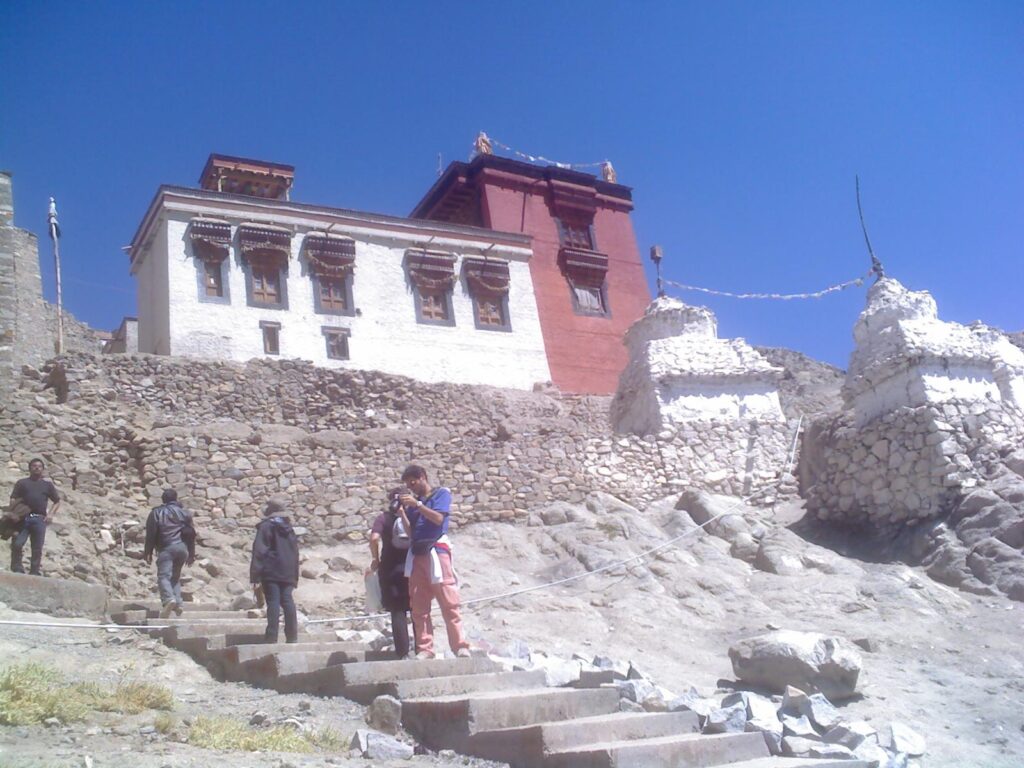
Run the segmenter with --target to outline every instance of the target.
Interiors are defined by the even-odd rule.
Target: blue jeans
[[[18,533],[11,540],[11,572],[24,573],[22,554],[26,541],[31,540],[30,575],[40,575],[41,560],[47,523],[46,517],[39,515],[28,515],[24,519]]]
[[[263,581],[262,585],[266,601],[267,613],[267,628],[264,636],[267,641],[276,643],[278,639],[279,616],[283,610],[284,616],[284,627],[286,640],[289,644],[297,642],[297,612],[292,594],[295,586],[287,583],[270,581]]]
[[[161,602],[165,606],[170,603],[183,603],[180,580],[182,568],[188,558],[188,550],[185,544],[181,542],[176,542],[159,550],[156,561],[158,585]]]

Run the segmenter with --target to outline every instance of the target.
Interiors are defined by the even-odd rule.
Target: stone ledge
[[[105,587],[82,582],[7,572],[0,574],[0,600],[14,610],[46,613],[60,617],[83,617],[102,619],[106,616],[107,592]]]

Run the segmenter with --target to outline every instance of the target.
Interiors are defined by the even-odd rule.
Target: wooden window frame
[[[244,266],[246,285],[247,305],[260,308],[284,310],[288,309],[288,299],[287,284],[288,270],[286,264],[282,263],[275,264],[273,260],[267,259],[252,260],[246,258]],[[266,269],[276,269],[278,281],[278,302],[269,302],[257,300],[255,294],[255,277],[254,272]]]
[[[280,336],[281,326],[281,322],[264,321],[260,321],[259,325],[263,338],[264,355],[275,356],[280,356],[281,352],[281,341]]]
[[[231,304],[229,272],[230,268],[229,258],[225,257],[216,262],[198,257],[194,258],[196,272],[198,299],[200,303]],[[207,270],[215,264],[219,270],[221,290],[221,296],[212,296],[207,293]]]
[[[350,351],[349,340],[351,336],[350,329],[330,326],[323,326],[321,330],[325,340],[325,351],[328,360],[350,360]],[[331,346],[332,338],[340,338],[343,340],[344,356],[335,356],[331,354]]]
[[[314,301],[314,312],[317,314],[343,316],[355,316],[355,310],[353,296],[353,273],[349,270],[344,276],[334,277],[319,273],[312,272],[312,282]],[[345,306],[339,309],[324,305],[322,294],[322,286],[325,281],[338,282],[341,286],[341,290]]]

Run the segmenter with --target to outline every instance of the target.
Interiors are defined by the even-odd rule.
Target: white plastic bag
[[[383,607],[381,590],[377,572],[371,571],[365,575],[366,603],[365,609],[369,613],[376,613],[382,611]]]

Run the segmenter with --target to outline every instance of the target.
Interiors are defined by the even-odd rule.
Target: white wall
[[[154,226],[154,234],[143,255],[138,261],[135,268],[138,324],[138,351],[143,353],[170,354],[170,326],[168,286],[167,237],[167,220],[162,220]]]
[[[447,238],[430,242],[430,249],[449,251],[460,257],[454,268],[460,277],[452,296],[454,327],[417,324],[413,296],[407,283],[403,260],[406,248],[427,245],[426,238],[396,237],[396,233],[371,226],[332,230],[332,234],[350,236],[357,242],[353,290],[357,316],[322,315],[314,312],[313,283],[300,256],[305,233],[312,228],[298,216],[280,216],[266,222],[298,229],[292,239],[287,278],[287,311],[246,306],[245,276],[233,236],[228,277],[230,305],[201,302],[187,228],[197,211],[170,211],[165,236],[171,335],[170,354],[240,360],[264,356],[260,321],[280,322],[280,358],[302,358],[323,366],[386,371],[428,381],[480,384],[526,389],[550,378],[528,264],[529,248],[495,247],[487,255],[509,260],[511,332],[475,329],[472,301],[461,280],[461,256],[479,257],[480,243]],[[350,328],[349,361],[327,359],[322,326]],[[202,213],[231,221],[234,236],[238,224],[249,219],[208,208]],[[142,282],[155,279],[140,268],[140,334],[143,327]]]

